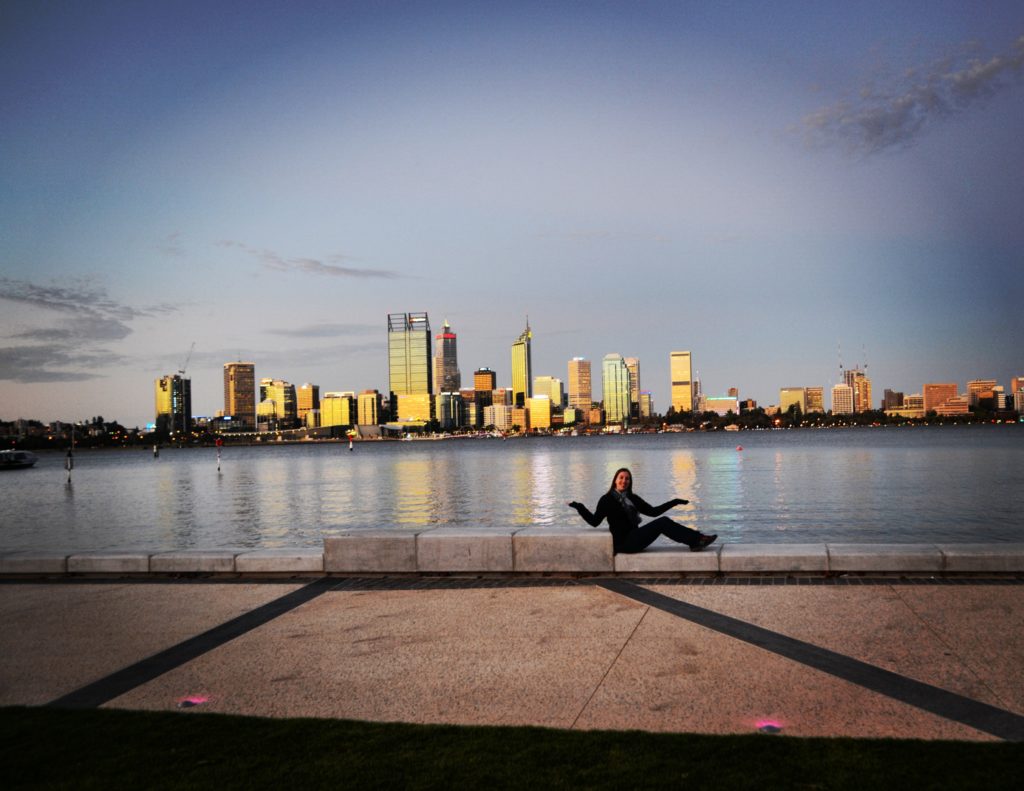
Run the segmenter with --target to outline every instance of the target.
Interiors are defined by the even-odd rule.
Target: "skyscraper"
[[[532,333],[527,320],[527,324],[525,329],[513,344],[511,350],[512,374],[512,386],[514,402],[514,406],[525,406],[526,402],[532,395],[532,378],[531,349]]]
[[[957,398],[958,394],[958,387],[956,383],[927,383],[922,386],[923,406],[925,413],[936,410],[948,400]]]
[[[224,364],[224,415],[231,418],[233,423],[243,428],[254,429],[256,425],[256,400],[255,367],[253,362],[230,362]]]
[[[314,384],[305,383],[296,389],[296,400],[297,416],[300,423],[306,425],[307,414],[312,411],[320,409],[320,399],[319,386]]]
[[[563,401],[564,390],[562,381],[556,377],[546,376],[537,376],[534,380],[534,395],[544,395],[549,397],[553,408],[561,409]]]
[[[275,424],[271,428],[282,429],[294,428],[298,421],[296,390],[294,385],[284,380],[267,378],[261,378],[260,383],[260,401],[258,413],[274,420]]]
[[[835,384],[832,389],[832,410],[833,414],[850,414],[854,413],[854,391],[852,387],[846,384]]]
[[[848,369],[843,372],[844,376],[844,382],[853,389],[854,401],[854,411],[859,413],[872,409],[871,384],[871,380],[867,377],[866,372],[858,367],[853,369]]]
[[[394,418],[401,419],[398,396],[409,395],[430,395],[433,390],[431,355],[431,339],[428,315],[424,313],[400,313],[388,315],[389,383],[391,412]]]
[[[191,403],[191,381],[177,374],[162,377],[155,382],[156,427],[158,431],[165,432],[172,435],[190,433],[192,424]]]
[[[675,351],[670,354],[671,404],[676,412],[691,412],[694,408],[694,391],[692,377],[692,360],[690,351]]]
[[[639,359],[635,357],[626,357],[625,361],[630,377],[630,396],[631,408],[635,412],[639,404],[640,384],[640,366]]]
[[[630,375],[624,359],[620,354],[612,353],[603,357],[602,368],[603,402],[606,423],[620,423],[628,421],[630,410]]]
[[[581,410],[584,415],[592,407],[591,362],[583,357],[574,357],[568,363],[568,404],[570,408]]]
[[[457,335],[449,330],[452,330],[446,319],[441,332],[435,338],[436,342],[433,373],[435,393],[455,393],[461,388],[461,378],[457,361]]]

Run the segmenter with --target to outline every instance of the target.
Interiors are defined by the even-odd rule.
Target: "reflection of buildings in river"
[[[393,484],[391,490],[395,499],[394,504],[395,521],[399,524],[408,524],[425,525],[437,521],[437,499],[434,495],[434,479],[430,457],[417,455],[402,456],[394,462],[392,470],[393,476]]]
[[[551,454],[546,452],[540,452],[530,455],[531,463],[530,467],[531,477],[530,485],[532,520],[533,524],[552,524],[555,520],[556,510],[554,467]]]
[[[195,521],[195,498],[192,466],[188,462],[177,459],[168,464],[162,464],[157,473],[156,492],[156,500],[158,535],[172,546],[192,546],[194,543],[192,534]]]
[[[511,499],[512,522],[516,525],[531,525],[533,521],[533,514],[532,493],[533,489],[532,472],[532,457],[528,454],[516,454],[509,470],[509,479]]]
[[[659,496],[655,505],[668,499],[677,497],[689,500],[691,505],[683,506],[678,506],[670,511],[668,516],[695,529],[701,529],[697,523],[698,516],[695,510],[702,497],[702,485],[698,478],[697,461],[692,451],[687,449],[674,449],[670,455],[671,477],[671,490],[663,496]]]

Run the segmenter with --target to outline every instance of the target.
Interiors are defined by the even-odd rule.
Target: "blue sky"
[[[153,420],[153,379],[178,370],[195,341],[188,367],[196,415],[222,408],[222,363],[252,359],[258,375],[319,384],[322,390],[387,389],[386,313],[427,310],[436,329],[446,317],[458,334],[462,376],[486,365],[510,382],[509,348],[530,315],[535,373],[564,377],[570,357],[636,356],[658,412],[669,404],[668,352],[689,348],[706,392],[717,395],[732,387],[764,404],[777,403],[779,387],[834,384],[839,366],[866,363],[875,388],[919,392],[922,382],[996,378],[1003,385],[1024,371],[1020,350],[1024,275],[1024,4],[1004,3],[409,3],[116,3],[8,2],[0,12],[0,418],[79,419],[99,414],[134,426]]]

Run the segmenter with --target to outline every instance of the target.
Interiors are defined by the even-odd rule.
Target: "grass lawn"
[[[854,789],[1024,788],[1024,744],[797,738],[775,735],[716,736],[597,731],[579,732],[527,727],[459,727],[306,719],[267,719],[211,714],[195,710],[154,713],[107,710],[70,711],[15,707],[0,709],[0,780],[5,788],[223,788],[240,787],[433,788],[530,789],[651,788]]]

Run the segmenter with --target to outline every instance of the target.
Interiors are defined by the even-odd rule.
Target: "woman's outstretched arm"
[[[633,494],[631,498],[637,508],[638,512],[646,516],[653,517],[660,516],[675,506],[688,504],[688,500],[676,498],[657,506],[652,506],[637,495]]]
[[[583,504],[576,501],[572,501],[567,504],[575,509],[584,520],[593,527],[597,527],[605,517],[604,510],[602,506],[603,502],[603,498],[599,501],[596,513],[591,513],[589,509]]]

